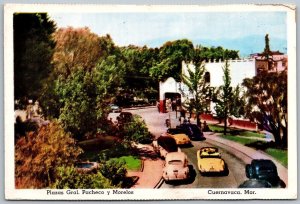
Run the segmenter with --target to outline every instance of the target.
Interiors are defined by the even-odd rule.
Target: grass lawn
[[[287,150],[283,150],[269,147],[269,148],[264,149],[263,151],[277,160],[284,166],[287,167],[288,161],[287,154]],[[230,135],[226,135],[225,137],[223,134],[222,138],[230,140],[248,146],[252,146],[250,145],[257,142],[257,140],[250,139],[238,137]],[[263,141],[259,141],[260,144],[263,144],[268,145],[268,143]]]
[[[211,131],[214,132],[222,132],[224,129],[222,126],[214,125],[208,125]]]
[[[126,165],[127,170],[131,170],[135,171],[136,170],[140,170],[142,163],[141,159],[138,158],[133,156],[121,156],[123,157],[115,158],[111,158],[114,160],[118,160],[123,161],[127,164]]]
[[[99,159],[98,156],[99,152],[102,150],[111,148],[116,141],[116,138],[112,136],[102,136],[104,137],[100,137],[88,140],[82,141],[81,141],[77,144],[83,149],[84,153],[79,156],[79,159],[84,160],[95,161]]]
[[[227,127],[227,132],[230,134],[238,135],[248,137],[255,137],[264,138],[265,136],[266,135],[253,131],[246,130],[240,129]],[[214,132],[223,133],[224,129],[224,127],[223,126],[213,125],[208,125],[210,129]]]
[[[272,148],[269,148],[265,150],[265,152],[275,158],[279,161],[280,161],[280,163],[286,167],[287,167],[288,163],[287,150],[284,150]]]
[[[237,142],[244,145],[249,144],[250,144],[255,140],[251,139],[238,137],[230,135],[223,135],[222,138]]]

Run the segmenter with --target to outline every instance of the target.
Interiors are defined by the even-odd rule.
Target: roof
[[[172,152],[167,154],[165,159],[166,161],[167,162],[173,160],[179,160],[184,161],[186,158],[186,154],[182,152]]]

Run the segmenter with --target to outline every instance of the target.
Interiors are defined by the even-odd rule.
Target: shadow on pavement
[[[246,146],[254,148],[258,150],[263,150],[263,151],[269,148],[280,148],[275,142],[271,141],[271,142],[260,141],[256,141],[245,145]]]
[[[126,177],[124,180],[122,184],[122,188],[130,188],[138,181],[139,177],[137,176],[129,176],[131,177]]]

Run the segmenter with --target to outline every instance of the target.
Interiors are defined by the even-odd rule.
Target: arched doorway
[[[170,111],[174,111],[178,110],[178,109],[181,105],[181,94],[176,92],[167,92],[165,93],[164,94],[164,98],[161,104],[160,105],[160,112],[165,112],[163,113]]]

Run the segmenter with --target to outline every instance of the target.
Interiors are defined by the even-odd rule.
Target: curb
[[[252,159],[256,159],[251,155],[250,155],[246,152],[238,148],[233,145],[228,144],[217,139],[211,138],[208,136],[206,138],[218,143],[222,144],[223,145],[229,147],[228,150],[229,151],[231,152],[231,149],[233,149],[242,153],[248,157]],[[271,156],[265,153],[266,152],[259,151],[259,153],[265,157],[266,157],[271,160],[276,164],[278,172],[279,174],[279,169],[283,169],[284,170],[280,171],[281,172],[289,170],[285,167],[274,158]],[[282,173],[286,175],[280,178],[285,182],[286,185],[288,185],[288,173]],[[246,163],[248,163],[240,156],[237,157],[239,158]],[[240,145],[240,144],[233,141],[231,141],[229,142],[235,143]],[[250,148],[248,149],[255,150],[249,147],[245,147],[245,148]],[[217,135],[216,137],[218,137]]]
[[[162,185],[164,181],[165,180],[161,177],[160,181],[154,186],[154,189],[159,189]]]
[[[123,108],[122,112],[124,109],[125,111],[128,110],[134,110],[143,109],[152,108],[156,108],[156,106],[141,106],[137,107]]]

